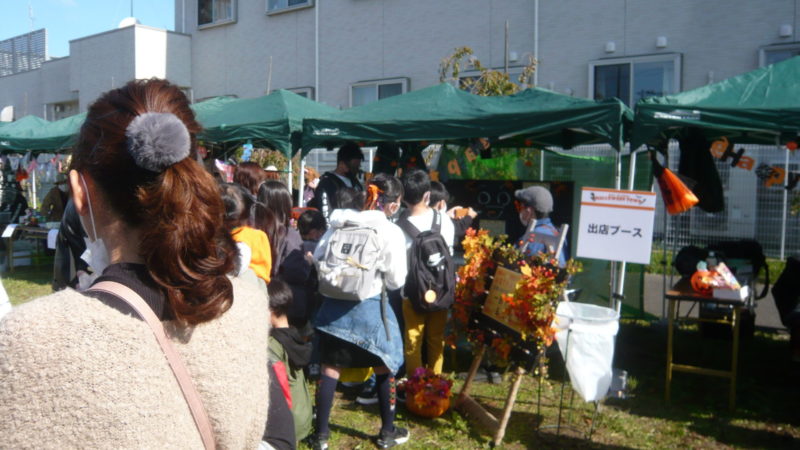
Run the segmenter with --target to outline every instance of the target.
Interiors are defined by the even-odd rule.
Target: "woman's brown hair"
[[[246,189],[253,195],[257,195],[258,188],[267,178],[267,173],[257,163],[248,161],[239,164],[236,168],[234,175],[234,182],[242,186]]]
[[[260,185],[257,192],[257,201],[255,209],[255,226],[267,234],[272,251],[273,275],[277,274],[280,265],[281,255],[290,224],[292,205],[291,195],[283,183],[276,181],[268,180]]]
[[[132,81],[121,88],[106,92],[90,106],[86,120],[81,128],[77,145],[72,158],[71,169],[89,174],[98,186],[109,208],[125,223],[140,230],[139,252],[149,273],[165,293],[168,305],[178,320],[188,324],[197,324],[215,319],[229,309],[233,301],[233,287],[226,275],[234,269],[236,250],[235,245],[223,226],[225,211],[218,187],[212,176],[196,161],[196,134],[201,130],[185,96],[178,88],[165,80],[152,79]],[[172,113],[186,126],[190,136],[190,155],[157,173],[138,166],[129,152],[126,131],[132,120],[145,113]]]

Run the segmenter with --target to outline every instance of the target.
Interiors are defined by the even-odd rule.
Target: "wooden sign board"
[[[522,334],[522,327],[519,321],[511,309],[510,305],[503,301],[502,294],[511,294],[515,292],[517,282],[522,279],[522,274],[502,267],[497,267],[492,284],[482,310],[483,314],[518,333]]]

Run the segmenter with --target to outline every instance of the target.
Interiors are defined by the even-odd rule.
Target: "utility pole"
[[[35,18],[33,13],[33,9],[31,3],[29,2],[28,6],[28,10],[30,26],[30,32],[34,32],[34,22]]]
[[[505,21],[504,40],[504,73],[507,75],[509,71],[509,21],[507,20]]]

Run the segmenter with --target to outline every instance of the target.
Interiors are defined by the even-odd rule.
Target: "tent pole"
[[[298,178],[298,188],[297,205],[300,207],[305,207],[304,203],[305,173],[305,159],[301,154],[300,163],[300,168]]]
[[[624,295],[624,291],[626,268],[626,262],[624,261],[619,264],[619,271],[616,289],[616,293],[621,302]],[[630,152],[629,163],[628,190],[634,190],[634,182],[636,158],[636,152]],[[622,305],[614,305],[612,298],[612,307],[620,306]]]
[[[288,158],[288,165],[287,182],[287,186],[290,193],[291,198],[292,182],[293,176],[292,157]]]
[[[37,210],[38,209],[36,181],[36,169],[33,169],[31,175],[31,182],[32,200],[33,210]]]
[[[544,163],[545,153],[544,149],[540,149],[540,160],[539,175],[540,181],[544,181]]]
[[[615,308],[615,295],[617,292],[617,281],[620,271],[620,263],[612,260],[610,271],[610,288],[609,307]],[[622,168],[621,153],[619,150],[616,155],[614,170],[614,188],[618,190],[621,189],[621,176]]]
[[[790,151],[787,146],[785,150],[784,184],[783,197],[782,226],[781,233],[780,259],[785,261],[786,234],[787,228],[788,197],[789,164]],[[776,147],[780,150],[780,137],[779,134],[776,138]]]

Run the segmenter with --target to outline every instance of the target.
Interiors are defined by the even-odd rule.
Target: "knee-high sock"
[[[381,420],[382,422],[381,431],[389,432],[394,430],[393,420],[394,421],[396,401],[396,389],[394,376],[387,374],[376,375],[377,392],[379,401]]]
[[[316,426],[317,435],[326,438],[330,435],[329,426],[329,420],[338,379],[322,374],[320,380],[317,391],[316,400],[317,407]]]

